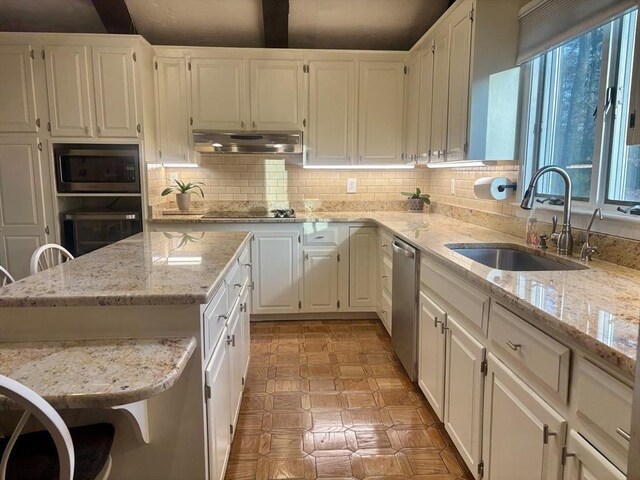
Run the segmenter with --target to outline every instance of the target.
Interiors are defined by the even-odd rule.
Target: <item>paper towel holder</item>
[[[499,192],[503,192],[507,189],[513,189],[514,191],[517,190],[517,183],[513,183],[511,184],[499,185],[497,188]]]

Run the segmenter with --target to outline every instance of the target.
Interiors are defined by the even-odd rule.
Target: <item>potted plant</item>
[[[163,196],[169,195],[171,193],[176,192],[176,201],[179,211],[187,211],[190,209],[191,199],[191,194],[194,193],[198,194],[204,198],[204,194],[201,185],[205,185],[201,182],[190,182],[186,183],[177,179],[174,179],[175,186],[170,186],[164,189],[161,194]]]
[[[407,210],[410,212],[422,212],[425,204],[430,206],[430,195],[422,192],[419,187],[415,189],[417,190],[413,193],[407,192],[401,192],[401,194],[407,197]]]

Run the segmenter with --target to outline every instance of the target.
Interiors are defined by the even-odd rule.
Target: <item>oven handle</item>
[[[403,248],[394,241],[392,244],[393,251],[398,254],[411,258],[415,258],[415,253],[412,251],[407,250]]]
[[[141,214],[133,212],[127,212],[119,213],[115,212],[113,213],[98,214],[90,213],[68,213],[64,215],[64,220],[139,220]]]

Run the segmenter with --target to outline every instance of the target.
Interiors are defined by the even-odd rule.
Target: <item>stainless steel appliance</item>
[[[629,450],[627,476],[628,480],[636,479],[640,479],[640,367],[636,367],[632,409],[631,430],[631,436]],[[640,342],[638,340],[636,360],[640,360]],[[639,339],[640,341],[640,330],[639,332]]]
[[[295,218],[295,211],[292,209],[276,209],[269,211],[209,211],[204,214],[202,218],[211,219],[241,219],[264,218],[279,218],[283,219],[290,218]]]
[[[411,380],[417,381],[418,349],[418,307],[419,285],[419,251],[397,237],[394,237],[392,245],[393,252],[392,317],[391,322],[392,346]]]
[[[133,211],[76,211],[62,214],[63,222],[64,246],[76,257],[90,252],[133,235],[142,231],[141,212]]]
[[[301,131],[268,132],[231,132],[207,130],[194,130],[193,135],[193,144],[196,151],[204,153],[254,153],[277,154],[285,153],[294,154],[301,154],[303,150],[302,145],[303,135]]]
[[[138,145],[106,144],[55,144],[54,151],[57,189],[58,193],[139,193],[141,189]]]

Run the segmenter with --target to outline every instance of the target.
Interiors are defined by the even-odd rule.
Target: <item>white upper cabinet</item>
[[[189,97],[187,77],[187,61],[183,58],[157,57],[155,63],[156,103],[157,129],[158,159],[162,162],[189,162],[190,156]]]
[[[365,164],[383,164],[398,163],[402,162],[403,132],[404,78],[404,62],[360,62],[359,77],[359,162]]]
[[[304,65],[303,61],[279,60],[250,60],[251,82],[251,129],[256,130],[303,130],[304,116]]]
[[[417,154],[428,156],[431,150],[432,118],[434,63],[434,48],[433,40],[425,42],[427,45],[420,50],[420,64],[421,72],[420,77],[419,102],[418,125],[418,139]]]
[[[467,1],[465,5],[455,10],[450,17],[450,44],[449,77],[447,145],[446,152],[448,161],[464,159],[467,148],[468,122],[469,116],[469,92],[471,53],[472,29],[473,24],[472,1]]]
[[[92,51],[93,61],[93,70],[96,116],[96,132],[98,137],[137,137],[139,132],[136,98],[136,91],[134,62],[135,52],[133,48],[125,47],[93,47]]]
[[[419,152],[418,147],[419,125],[420,93],[420,83],[421,72],[420,67],[421,57],[420,52],[415,52],[409,56],[407,63],[407,67],[405,101],[405,144],[404,153],[410,159],[416,156]]]
[[[191,84],[193,129],[224,129],[243,130],[248,128],[248,92],[246,76],[246,61],[239,59],[191,59]]]
[[[33,64],[35,54],[31,46],[25,45],[9,45],[0,47],[0,133],[31,132],[38,131],[39,118],[37,118]]]
[[[91,114],[91,107],[88,77],[87,47],[71,45],[45,46],[45,55],[50,126],[51,136],[60,136],[88,137],[93,136]]]
[[[356,117],[356,104],[355,61],[312,61],[309,65],[310,84],[309,93],[308,157],[307,162],[313,164],[350,164],[355,157]]]
[[[432,161],[443,160],[447,146],[448,107],[449,85],[449,24],[445,23],[438,27],[434,33],[433,68],[433,83],[432,104],[431,127],[431,153]]]

